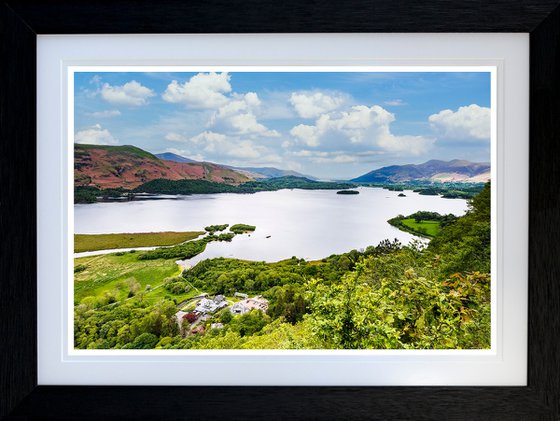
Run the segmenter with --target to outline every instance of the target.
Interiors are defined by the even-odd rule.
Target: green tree
[[[153,349],[159,341],[158,337],[156,335],[149,333],[143,333],[134,339],[132,344],[132,348],[137,349]]]
[[[428,252],[441,255],[446,273],[461,272],[471,272],[478,271],[486,273],[490,273],[491,231],[491,194],[490,183],[487,183],[482,191],[469,201],[469,208],[466,214],[445,226],[435,238],[429,243]]]
[[[249,312],[241,315],[234,318],[229,324],[229,330],[233,331],[239,334],[241,337],[253,335],[261,331],[264,326],[269,323],[270,319],[267,315],[258,310],[252,310]]]
[[[223,324],[227,324],[231,321],[233,317],[231,313],[227,307],[226,309],[221,312],[220,315],[220,320]]]
[[[464,348],[488,348],[490,344],[489,318],[490,296],[490,276],[476,272],[468,275],[454,274],[446,282],[439,281],[438,268],[432,265],[418,268],[402,266],[402,272],[396,276],[378,278],[375,272],[376,265],[369,262],[378,258],[369,258],[358,264],[355,271],[344,276],[339,284],[326,286],[318,280],[308,282],[307,288],[311,311],[310,319],[312,330],[327,348],[358,349],[382,349],[405,348],[417,349]]]

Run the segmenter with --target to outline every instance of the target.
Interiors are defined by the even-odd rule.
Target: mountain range
[[[235,185],[253,180],[250,177],[221,165],[203,162],[180,162],[168,160],[163,160],[152,154],[137,147],[128,145],[120,146],[106,146],[79,144],[74,144],[74,186],[87,186],[91,185],[103,188],[114,188],[121,187],[127,189],[132,189],[146,182],[157,179],[180,180],[184,179],[197,180],[204,180]]]
[[[116,146],[74,144],[74,186],[95,186],[101,188],[118,188],[133,189],[147,182],[160,179],[173,180],[203,180],[232,185],[239,185],[249,181],[289,177],[295,177],[312,180],[316,178],[288,170],[284,170],[272,167],[236,167],[207,162],[200,162],[169,152],[155,155],[132,145]],[[490,163],[478,163],[462,160],[443,161],[439,160],[431,160],[423,164],[393,165],[371,171],[349,181],[359,183],[392,183],[417,180],[467,182],[484,182],[490,179]]]
[[[361,183],[378,183],[414,181],[421,180],[443,182],[487,182],[490,178],[490,163],[479,163],[456,159],[451,161],[431,160],[421,164],[395,165],[385,167],[377,169],[355,178],[349,181]]]
[[[284,170],[273,167],[228,167],[255,179],[265,179],[285,177],[292,177],[305,178],[311,180],[317,180],[315,177],[297,172],[292,170]]]
[[[311,180],[316,180],[316,178],[312,176],[306,175],[290,170],[284,170],[273,167],[239,167],[222,165],[225,167],[244,174],[250,178],[255,179],[275,178],[291,176],[307,178]],[[167,160],[176,162],[191,163],[195,163],[200,162],[169,152],[164,152],[166,153],[155,154],[155,156],[163,160]]]

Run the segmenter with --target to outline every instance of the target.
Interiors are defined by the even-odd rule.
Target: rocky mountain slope
[[[477,163],[458,159],[449,161],[431,160],[421,164],[396,165],[379,168],[349,181],[360,182],[377,183],[410,181],[415,180],[424,180],[444,182],[487,182],[490,178],[490,163]]]
[[[101,188],[121,188],[132,189],[148,181],[159,179],[178,180],[187,179],[204,180],[235,185],[251,180],[248,176],[219,164],[192,162],[178,162],[161,159],[152,154],[137,147],[128,145],[122,146],[103,146],[97,145],[75,144],[74,149],[74,186],[95,186]]]

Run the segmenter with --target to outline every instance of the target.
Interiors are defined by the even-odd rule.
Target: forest
[[[485,185],[484,183],[446,182],[437,182],[426,180],[408,180],[410,181],[394,182],[372,183],[360,183],[360,185],[372,187],[381,187],[390,191],[398,191],[411,190],[422,195],[440,195],[444,198],[449,199],[471,199],[482,191]]]
[[[74,318],[75,347],[83,349],[489,349],[490,342],[490,185],[486,184],[480,192],[469,200],[469,209],[463,217],[449,218],[419,212],[408,217],[414,220],[438,220],[439,228],[427,245],[418,241],[406,245],[387,239],[376,245],[315,261],[307,261],[296,257],[275,263],[256,262],[225,258],[208,259],[177,273],[172,259],[199,252],[206,244],[198,239],[180,246],[146,252],[104,257],[104,271],[110,270],[110,261],[136,268],[137,272],[124,274],[121,280],[106,283],[87,274],[96,259],[77,259],[80,269],[77,275]],[[267,311],[253,309],[243,314],[234,314],[227,308],[218,309],[210,318],[197,320],[197,328],[187,332],[177,324],[176,314],[180,308],[188,308],[190,300],[203,294],[237,303],[240,295],[260,297],[268,303]],[[251,226],[239,224],[234,231],[241,233],[251,231]],[[205,227],[213,236],[223,226]],[[149,264],[160,265],[152,270]]]
[[[262,191],[275,191],[283,189],[326,190],[333,190],[346,189],[357,186],[353,183],[316,181],[304,177],[290,176],[286,176],[255,181],[251,181],[236,185],[221,183],[205,180],[192,180],[188,179],[178,180],[158,179],[149,181],[131,190],[121,188],[107,189],[102,189],[92,186],[76,186],[74,190],[74,203],[93,203],[100,200],[121,199],[132,199],[140,197],[139,193],[181,195],[222,193],[254,193]]]

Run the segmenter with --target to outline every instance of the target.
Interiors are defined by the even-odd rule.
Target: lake
[[[405,245],[415,237],[388,224],[387,220],[400,214],[406,215],[419,211],[433,211],[443,214],[463,215],[467,209],[467,201],[460,199],[444,199],[438,196],[425,196],[405,190],[406,197],[398,197],[399,193],[378,188],[359,187],[359,195],[338,195],[335,190],[284,190],[251,194],[212,194],[180,196],[174,199],[148,200],[86,204],[75,204],[74,209],[75,233],[87,234],[152,232],[165,231],[201,231],[207,225],[244,223],[257,226],[256,232],[236,236],[232,242],[210,242],[205,252],[188,261],[192,265],[203,259],[214,257],[233,257],[241,259],[272,262],[296,256],[308,260],[313,260],[377,244],[384,239],[398,239]]]

